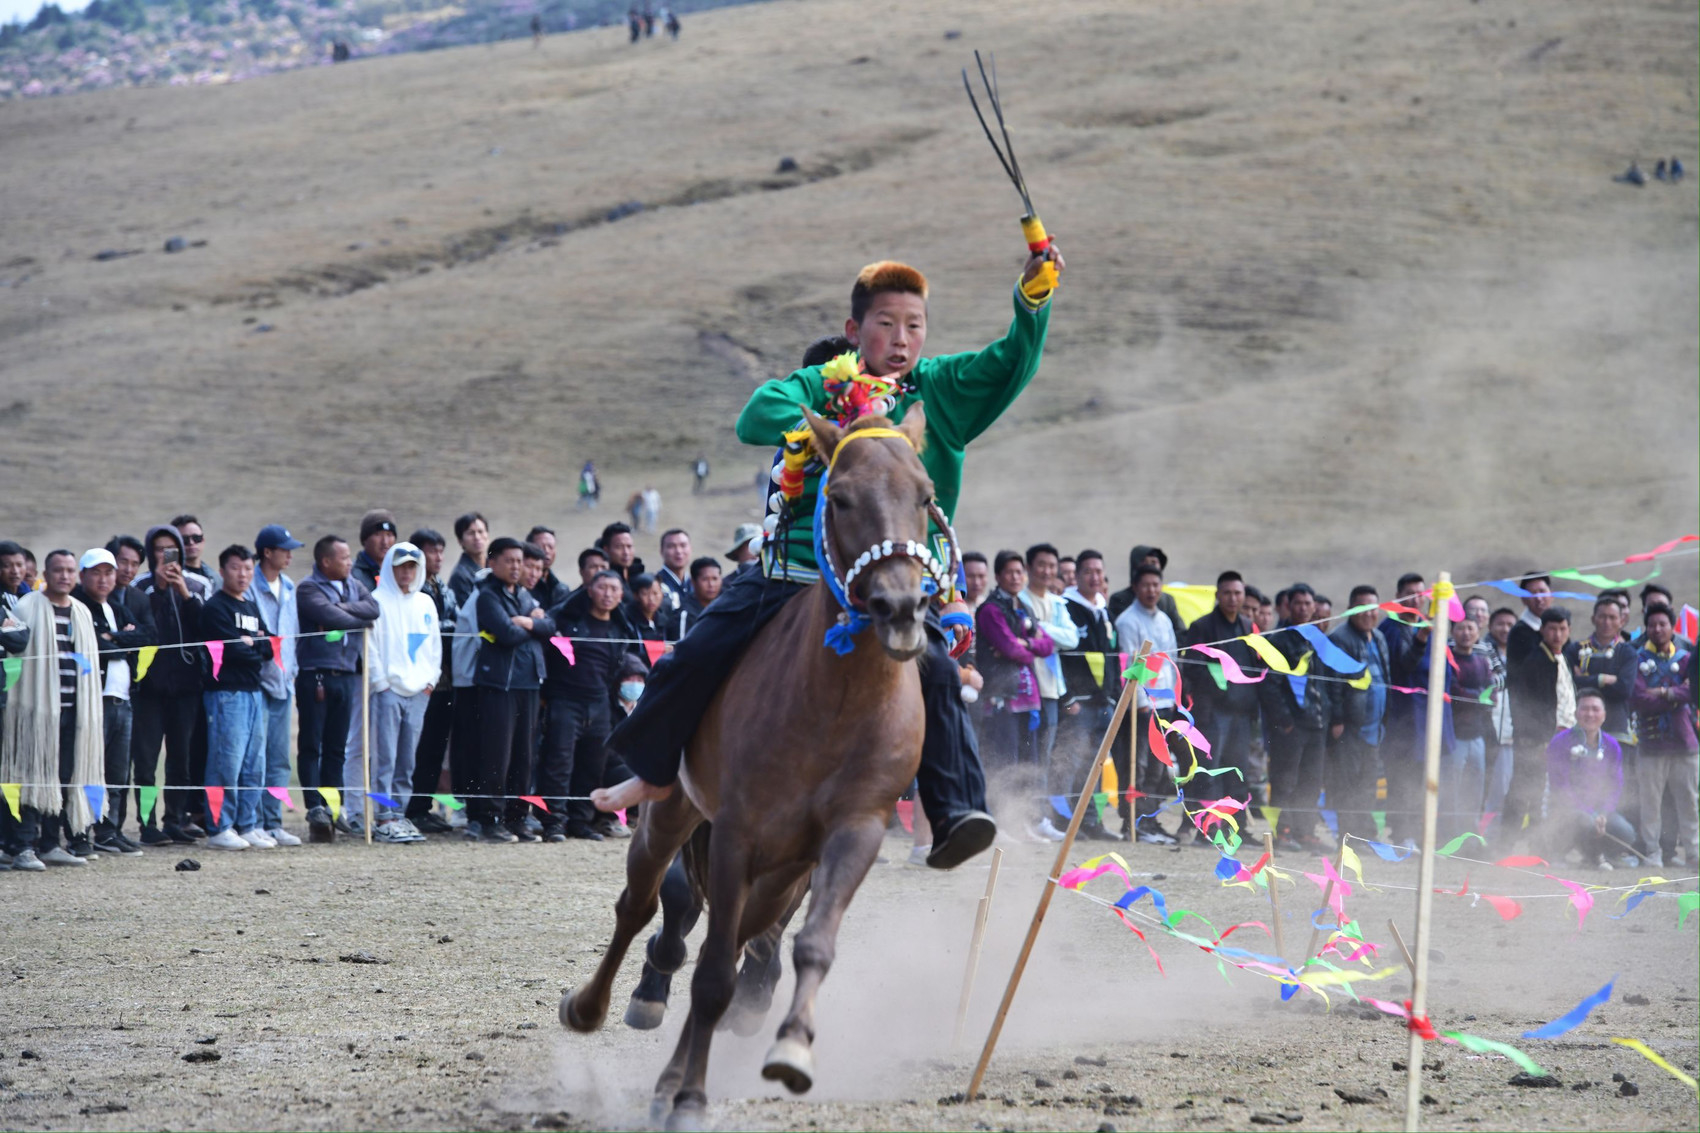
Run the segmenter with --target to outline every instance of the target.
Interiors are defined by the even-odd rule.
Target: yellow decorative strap
[[[1435,617],[1441,608],[1455,598],[1455,588],[1449,580],[1441,580],[1436,583],[1432,595],[1430,610],[1431,619]]]
[[[877,427],[848,432],[843,435],[828,464],[827,475],[829,479],[838,459],[850,441],[860,439],[895,438],[909,443],[909,438],[903,432],[891,428]]]

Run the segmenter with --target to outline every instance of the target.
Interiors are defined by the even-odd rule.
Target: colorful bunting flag
[[[326,643],[335,643],[341,641],[345,636],[344,630],[333,630],[326,633],[324,639]]]
[[[224,642],[214,641],[209,641],[204,644],[211,658],[211,675],[213,680],[217,681],[222,666],[225,646]]]
[[[366,796],[372,799],[381,805],[393,809],[401,806],[396,800],[387,795],[376,792],[366,791]]]
[[[644,640],[643,647],[651,666],[655,665],[666,652],[669,644],[663,641]]]
[[[284,807],[291,810],[295,809],[290,793],[287,787],[274,786],[267,788],[268,793],[282,803]]]
[[[93,671],[93,667],[88,657],[78,652],[71,651],[67,654],[77,663],[79,675],[88,675]]]
[[[271,645],[272,661],[279,669],[287,672],[284,659],[284,639],[280,636],[272,635],[269,639]]]
[[[140,821],[145,824],[149,821],[159,797],[160,789],[156,786],[141,786],[138,791],[138,811]]]
[[[107,792],[105,784],[85,784],[83,789],[91,811],[98,821],[104,815]]]
[[[569,665],[576,665],[576,659],[571,640],[564,636],[552,636],[550,641],[565,659]]]
[[[158,652],[158,646],[150,645],[141,647],[137,652],[136,680],[139,681],[145,678]]]
[[[1558,1037],[1574,1029],[1581,1024],[1594,1009],[1610,999],[1616,977],[1597,991],[1583,1000],[1566,1014],[1532,1031],[1525,1032],[1522,1037],[1529,1039],[1550,1039]]]
[[[0,660],[0,666],[4,672],[4,689],[9,692],[21,676],[23,661],[23,657],[7,657]]]
[[[222,786],[209,786],[204,787],[208,800],[210,814],[215,824],[220,821],[225,790]]]
[[[339,815],[341,808],[341,791],[335,788],[319,787],[317,789],[334,819]]]
[[[907,799],[899,799],[896,804],[896,813],[906,833],[913,833],[913,815],[914,801]]]
[[[433,800],[447,809],[452,811],[465,809],[465,804],[460,800],[451,794],[438,793],[430,795]]]
[[[542,797],[533,795],[520,796],[521,801],[527,802],[535,806],[539,809],[546,813],[550,813],[549,808]]]
[[[1103,686],[1105,658],[1102,652],[1086,652],[1084,658],[1095,684],[1099,687]]]
[[[428,633],[414,632],[409,632],[407,636],[407,645],[409,660],[413,661],[417,660],[417,652],[429,637]]]
[[[1635,1051],[1691,1088],[1700,1090],[1700,1084],[1692,1077],[1671,1064],[1642,1042],[1633,1038],[1613,1037],[1610,1041]]]
[[[5,783],[0,785],[0,794],[3,798],[7,807],[15,819],[21,819],[20,801],[21,793],[21,785],[16,783]]]

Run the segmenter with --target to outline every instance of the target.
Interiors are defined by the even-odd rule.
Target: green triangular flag
[[[139,817],[144,824],[148,822],[153,811],[159,794],[159,788],[155,786],[141,786],[139,790]]]
[[[466,805],[451,794],[434,794],[430,797],[438,803],[450,810],[463,810]]]
[[[9,657],[0,662],[4,669],[4,689],[9,692],[21,675],[24,660],[20,657]]]
[[[326,633],[324,639],[326,643],[334,643],[343,639],[345,632],[341,630],[333,630]]]
[[[1207,669],[1209,674],[1219,690],[1226,690],[1228,684],[1222,666],[1219,662],[1207,662]]]
[[[1450,856],[1458,852],[1468,840],[1473,838],[1484,845],[1486,845],[1485,839],[1473,832],[1465,832],[1452,839],[1442,847],[1435,851],[1438,856]]]
[[[1385,841],[1387,833],[1386,815],[1386,811],[1371,811],[1371,816],[1376,826],[1378,841]]]
[[[1143,683],[1151,679],[1154,674],[1146,665],[1144,661],[1136,658],[1133,663],[1123,674],[1124,679],[1135,682],[1136,684]]]
[[[1108,793],[1100,792],[1093,796],[1093,801],[1099,825],[1102,827],[1105,822],[1105,814],[1109,799]]]

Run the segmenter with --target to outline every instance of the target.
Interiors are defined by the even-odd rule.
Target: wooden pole
[[[1302,962],[1306,963],[1316,955],[1322,930],[1313,924],[1313,931]],[[1322,908],[1328,909],[1336,883],[1333,876],[1327,880],[1322,899]],[[1334,864],[1334,874],[1339,875],[1343,866],[1343,856],[1346,843],[1343,833]]]
[[[1020,981],[1056,887],[1056,882],[1063,871],[1087,809],[1092,803],[1103,767],[1121,723],[1127,715],[1138,685],[1136,679],[1125,682],[1107,730],[1100,744],[1051,871],[1048,877],[969,1085],[966,1098],[971,1103],[978,1093]],[[1151,651],[1151,642],[1145,639],[1135,659],[1136,667]]]
[[[993,852],[985,893],[979,899],[952,1043],[953,1049],[960,1044],[963,1033],[992,900],[1004,851],[997,847]]]
[[[1426,1015],[1426,1006],[1436,833],[1447,648],[1449,640],[1448,604],[1454,594],[1449,572],[1441,571],[1433,591],[1429,647],[1430,656],[1425,741],[1422,852],[1419,867],[1412,992],[1410,1013],[1413,1021]],[[1419,1130],[1423,1039],[1414,1026],[1409,1033],[1405,1126],[1408,1133]]]
[[[1393,938],[1399,949],[1408,968],[1414,976],[1415,970],[1415,961],[1409,949],[1406,945],[1394,921],[1389,918],[1388,927]]]
[[[1273,930],[1276,952],[1286,964],[1288,959],[1284,943],[1284,934],[1278,894],[1278,884],[1274,874],[1266,872],[1266,881],[1273,913]],[[1274,834],[1267,830],[1262,837],[1265,853],[1269,859],[1268,865],[1274,865]]]
[[[373,813],[370,796],[371,782],[371,752],[370,748],[371,728],[370,714],[371,668],[370,629],[362,631],[362,700],[361,709],[362,731],[361,735],[364,783],[362,801],[364,840],[369,846],[373,841]]]

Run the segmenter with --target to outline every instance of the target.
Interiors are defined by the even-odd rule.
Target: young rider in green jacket
[[[1011,405],[1037,373],[1047,329],[1050,299],[1064,262],[1054,247],[1031,256],[1014,292],[1014,319],[1006,336],[977,352],[922,358],[927,331],[927,283],[918,270],[888,261],[864,267],[853,288],[845,335],[859,353],[860,372],[876,382],[844,381],[848,359],[803,369],[760,386],[737,419],[737,435],[747,443],[779,447],[800,424],[798,406],[845,421],[872,412],[900,422],[911,404],[925,402],[928,426],[920,458],[934,485],[938,506],[949,520],[960,497],[964,449]],[[779,490],[773,495],[758,567],[739,571],[675,650],[656,665],[636,710],[610,735],[609,746],[632,769],[635,778],[592,795],[599,809],[611,811],[664,796],[673,788],[684,746],[741,651],[786,601],[819,578],[813,544],[813,504],[821,469],[812,464],[803,471],[801,493],[787,501]],[[959,674],[935,618],[929,619],[929,659],[921,666],[927,725],[918,779],[920,796],[936,838],[927,864],[950,869],[990,845],[997,828],[985,810],[985,786],[971,724],[960,696]]]

